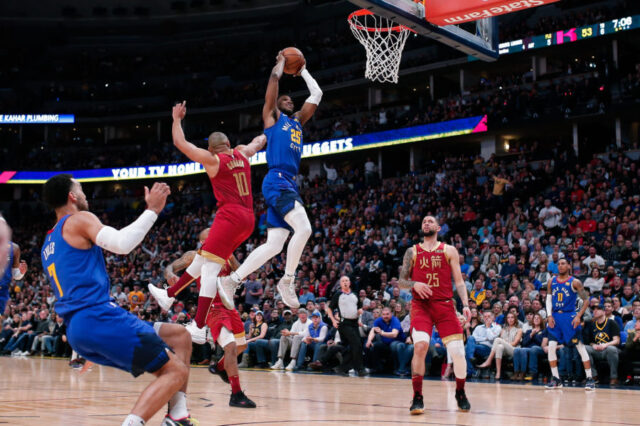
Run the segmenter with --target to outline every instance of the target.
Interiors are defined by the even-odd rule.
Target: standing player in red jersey
[[[469,322],[471,314],[468,304],[468,295],[461,273],[458,253],[455,248],[437,240],[437,233],[441,230],[436,218],[432,216],[425,216],[422,222],[423,242],[407,249],[404,258],[399,283],[401,288],[412,290],[412,301],[410,333],[414,344],[414,354],[412,360],[412,380],[414,395],[410,410],[411,414],[422,414],[424,410],[422,390],[422,382],[425,371],[425,360],[433,327],[435,325],[452,360],[456,381],[456,391],[455,396],[459,409],[467,412],[470,408],[464,389],[467,370],[463,340],[463,331],[457,316],[453,301],[452,280],[462,302],[465,319]]]
[[[245,395],[240,386],[237,358],[237,354],[242,352],[247,347],[244,326],[239,314],[235,309],[229,310],[223,305],[219,294],[216,295],[206,321],[211,331],[213,340],[224,349],[224,356],[219,360],[211,363],[208,370],[213,374],[217,374],[227,383],[231,384],[232,393],[229,403],[231,407],[250,408],[255,408],[256,404]],[[165,268],[164,276],[172,286],[180,279],[174,274],[188,267],[194,260],[197,255],[197,251],[193,250],[184,253],[181,257],[173,262]],[[227,276],[240,265],[237,260],[232,254],[219,273],[220,277]],[[201,245],[206,242],[210,229],[208,228],[199,233],[199,238]],[[197,278],[198,287],[201,281]]]
[[[264,147],[267,138],[263,135],[257,136],[249,145],[238,145],[235,149],[231,149],[229,140],[224,133],[214,132],[208,137],[208,150],[199,148],[186,140],[181,123],[186,114],[186,100],[173,107],[172,115],[173,119],[172,133],[174,145],[191,160],[202,164],[211,182],[218,209],[207,239],[185,272],[175,284],[166,290],[150,287],[151,292],[162,308],[169,309],[173,303],[175,294],[201,276],[201,285],[195,319],[187,327],[195,343],[203,343],[207,340],[204,328],[209,309],[217,292],[217,277],[229,257],[253,232],[255,219],[254,217],[249,158]]]

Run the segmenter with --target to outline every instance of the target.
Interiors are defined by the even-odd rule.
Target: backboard
[[[439,26],[432,24],[426,20],[425,8],[422,2],[415,2],[411,0],[348,0],[352,3],[377,15],[385,17],[409,28],[419,34],[436,40],[481,60],[488,61],[495,61],[498,57],[498,39],[497,22],[495,17],[486,18],[475,21],[476,27],[475,34],[456,25]],[[455,1],[453,0],[441,0],[445,1]]]

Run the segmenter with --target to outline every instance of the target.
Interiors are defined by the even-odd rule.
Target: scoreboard
[[[565,44],[587,39],[608,35],[623,31],[640,28],[640,15],[634,15],[595,24],[564,30],[557,31],[541,35],[532,36],[499,44],[499,54],[502,55],[514,53],[551,46]]]

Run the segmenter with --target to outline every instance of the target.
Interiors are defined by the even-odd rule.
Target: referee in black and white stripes
[[[338,330],[341,341],[344,346],[348,345],[352,354],[351,361],[355,370],[359,376],[363,376],[367,374],[363,364],[362,348],[362,344],[359,332],[358,317],[359,319],[359,310],[363,305],[357,296],[350,289],[351,283],[349,277],[343,275],[340,279],[341,290],[335,293],[326,309],[328,315],[333,324]],[[347,374],[349,370],[348,365],[340,365],[339,372],[343,374]],[[333,314],[334,309],[338,309],[340,314],[340,324],[336,319]]]

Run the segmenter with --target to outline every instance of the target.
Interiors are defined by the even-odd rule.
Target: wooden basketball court
[[[404,424],[481,425],[565,425],[586,424],[601,425],[640,425],[640,407],[637,403],[640,392],[635,390],[601,388],[587,394],[581,387],[550,391],[539,386],[486,383],[469,383],[466,389],[473,409],[467,413],[458,412],[453,395],[455,383],[426,380],[424,384],[426,412],[420,416],[409,416],[408,409],[411,397],[411,382],[407,379],[340,377],[331,375],[261,371],[241,371],[241,382],[246,392],[258,405],[257,409],[241,409],[228,407],[229,386],[203,368],[192,368],[189,394],[191,414],[203,425],[270,425],[293,424],[329,425]],[[0,400],[0,423],[24,425],[119,425],[125,418],[142,388],[152,379],[148,374],[136,379],[124,372],[110,368],[97,366],[83,374],[69,368],[66,360],[2,357],[0,361],[2,376],[2,396]],[[159,425],[165,412],[156,415],[147,425]]]

